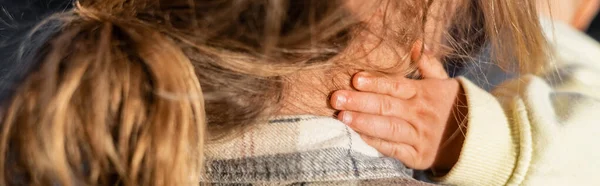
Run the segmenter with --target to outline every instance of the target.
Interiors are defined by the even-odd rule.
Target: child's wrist
[[[453,81],[458,85],[458,89],[454,106],[445,130],[436,159],[430,170],[435,176],[443,176],[451,170],[457,162],[459,158],[465,138],[467,122],[468,106],[466,102],[466,97],[463,88],[458,81]]]

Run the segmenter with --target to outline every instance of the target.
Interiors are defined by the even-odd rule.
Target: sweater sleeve
[[[462,150],[457,163],[449,173],[444,177],[434,179],[439,182],[455,185],[504,185],[510,177],[517,161],[518,149],[518,136],[514,131],[499,101],[494,97],[464,78],[459,78],[467,96],[467,100],[469,109],[468,119],[468,123]]]
[[[597,184],[597,175],[600,171],[600,150],[597,143],[600,139],[600,59],[591,61],[573,60],[578,56],[569,57],[564,47],[557,45],[556,49],[562,49],[563,53],[557,57],[563,59],[561,64],[557,64],[556,69],[542,77],[525,75],[516,80],[509,81],[498,87],[490,94],[463,78],[459,78],[467,96],[469,110],[468,123],[464,144],[458,162],[446,176],[434,179],[440,182],[453,185],[590,185]],[[600,47],[593,45],[583,50],[593,50],[600,51]]]

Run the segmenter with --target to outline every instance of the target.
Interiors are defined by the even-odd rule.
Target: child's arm
[[[600,149],[597,144],[600,140],[600,69],[591,64],[565,65],[559,68],[561,72],[560,77],[545,80],[538,77],[527,75],[498,87],[493,95],[486,92],[465,79],[428,78],[424,80],[408,80],[401,77],[386,77],[370,74],[366,85],[361,85],[361,73],[354,78],[354,85],[359,91],[338,91],[332,97],[332,105],[337,109],[341,110],[340,119],[366,137],[365,141],[385,154],[399,159],[411,168],[422,169],[434,168],[441,173],[442,169],[452,167],[445,176],[434,178],[438,181],[454,185],[588,185],[597,182],[596,176],[600,171]],[[467,122],[464,135],[451,137],[458,127],[452,128],[453,113],[459,116],[461,112],[452,109],[461,98],[461,86],[464,91],[469,114],[461,120]],[[346,100],[339,102],[334,101],[343,96]]]

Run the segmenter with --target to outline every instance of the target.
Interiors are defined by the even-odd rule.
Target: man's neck
[[[335,116],[336,112],[329,104],[329,97],[335,90],[351,90],[351,76],[353,72],[346,72],[339,70],[330,70],[316,69],[314,70],[309,70],[296,73],[293,75],[286,78],[287,82],[295,82],[292,84],[290,83],[285,86],[284,93],[283,106],[278,115],[298,115],[307,114],[321,116]]]

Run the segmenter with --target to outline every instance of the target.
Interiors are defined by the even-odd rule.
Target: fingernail
[[[346,95],[340,94],[338,94],[336,98],[336,106],[337,108],[341,108],[343,104],[344,105],[347,101],[347,99]]]
[[[362,75],[360,76],[358,76],[356,80],[357,85],[362,86],[363,86],[368,83],[368,78]]]
[[[353,118],[352,117],[351,113],[347,112],[343,112],[342,115],[341,121],[346,124],[348,125],[351,124]]]

